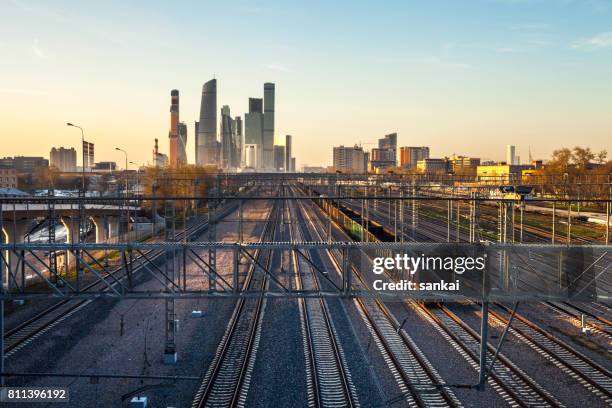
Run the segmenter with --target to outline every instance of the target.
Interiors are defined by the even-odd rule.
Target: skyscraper
[[[249,113],[245,113],[245,145],[254,145],[258,148],[250,151],[249,154],[256,154],[256,160],[250,161],[250,164],[256,163],[258,168],[263,168],[263,140],[264,118],[262,110],[262,99],[253,98],[249,98]]]
[[[243,147],[244,143],[243,136],[243,130],[242,119],[240,116],[236,116],[234,120],[234,131],[236,150],[236,163],[235,167],[243,167]]]
[[[234,121],[231,116],[229,106],[224,105],[221,110],[221,123],[220,127],[221,141],[221,152],[220,163],[222,168],[227,169],[234,167],[236,167],[236,151],[235,136]]]
[[[515,146],[513,145],[507,145],[506,156],[506,163],[509,165],[513,165],[518,163],[516,163],[515,150]]]
[[[179,164],[187,164],[187,155],[186,151],[187,141],[187,125],[183,122],[178,122],[178,160]]]
[[[285,169],[286,162],[285,157],[285,146],[278,145],[274,145],[274,164],[275,170],[280,171]]]
[[[194,139],[195,153],[194,162],[196,165],[200,165],[200,161],[198,155],[199,151],[198,147],[198,143],[199,137],[198,138],[199,132],[199,121],[195,121],[194,126]]]
[[[285,171],[287,172],[291,172],[295,170],[291,168],[292,146],[292,136],[290,135],[286,135],[285,140]]]
[[[263,100],[260,98],[249,98],[249,112],[254,112],[263,113]]]
[[[198,131],[195,144],[196,148],[197,165],[218,165],[217,121],[217,107],[216,92],[217,88],[216,79],[213,79],[203,84],[201,101],[200,116],[198,126]]]
[[[275,90],[275,85],[272,83],[264,83],[264,97],[263,106],[264,110],[263,139],[263,167],[266,169],[274,169],[274,140]]]

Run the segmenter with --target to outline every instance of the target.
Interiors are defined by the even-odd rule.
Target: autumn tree
[[[571,155],[573,163],[580,170],[586,170],[590,162],[594,160],[595,155],[589,147],[584,148],[577,146],[573,150]]]
[[[603,165],[605,162],[606,164],[607,154],[608,154],[606,150],[604,149],[605,150],[601,150],[596,156],[596,160],[598,164]]]

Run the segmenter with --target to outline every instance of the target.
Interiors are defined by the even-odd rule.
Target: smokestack
[[[179,133],[178,129],[179,121],[179,91],[174,88],[171,92],[170,121],[169,141],[170,163],[170,167],[176,167],[179,163],[181,154],[180,153],[180,149],[178,141]]]

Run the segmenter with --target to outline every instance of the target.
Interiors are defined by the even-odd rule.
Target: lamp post
[[[117,147],[116,146],[115,150],[123,152],[125,156],[125,194],[127,198],[128,190],[128,180],[127,176],[128,166],[128,156],[126,151]]]
[[[85,194],[85,152],[84,137],[84,133],[83,129],[79,126],[68,122],[68,123],[65,124],[70,127],[74,127],[80,129],[82,138],[82,185],[83,197]]]
[[[125,178],[125,191],[126,213],[126,235],[127,236],[129,241],[129,212],[128,189],[128,173],[127,175],[128,167],[128,158],[127,151],[124,150],[117,147],[115,147],[115,150],[123,152],[125,156],[125,168],[124,172]]]
[[[137,166],[136,181],[137,188],[136,193],[139,194],[141,189],[140,188],[140,176],[139,178],[140,172],[140,167],[136,162],[130,161],[129,163],[134,165]]]

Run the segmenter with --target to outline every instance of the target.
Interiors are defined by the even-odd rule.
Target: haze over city
[[[612,100],[612,5],[606,1],[494,0],[484,1],[391,2],[377,7],[355,2],[294,4],[263,2],[169,4],[162,2],[125,5],[119,2],[84,5],[76,1],[48,2],[12,1],[0,5],[0,51],[3,55],[0,112],[2,135],[1,156],[21,154],[47,157],[51,146],[80,146],[79,134],[64,124],[71,121],[84,127],[87,139],[96,144],[96,158],[122,163],[122,155],[113,149],[118,145],[130,152],[130,160],[150,164],[154,138],[159,138],[161,151],[167,153],[169,89],[181,90],[181,119],[188,124],[187,161],[194,163],[194,121],[198,120],[202,84],[215,76],[218,82],[218,106],[230,105],[235,116],[248,112],[248,97],[261,97],[263,82],[276,83],[276,143],[283,144],[285,134],[292,134],[298,165],[331,165],[332,146],[373,143],[387,133],[398,132],[398,145],[428,145],[435,157],[466,154],[484,159],[503,160],[506,144],[517,145],[517,153],[526,158],[529,147],[534,157],[547,159],[555,148],[578,145],[586,139],[593,150],[612,149],[612,118],[609,113]]]
[[[612,0],[472,0],[322,1],[0,0],[0,399],[0,406],[125,407],[133,408],[172,407],[353,407],[612,407]]]

